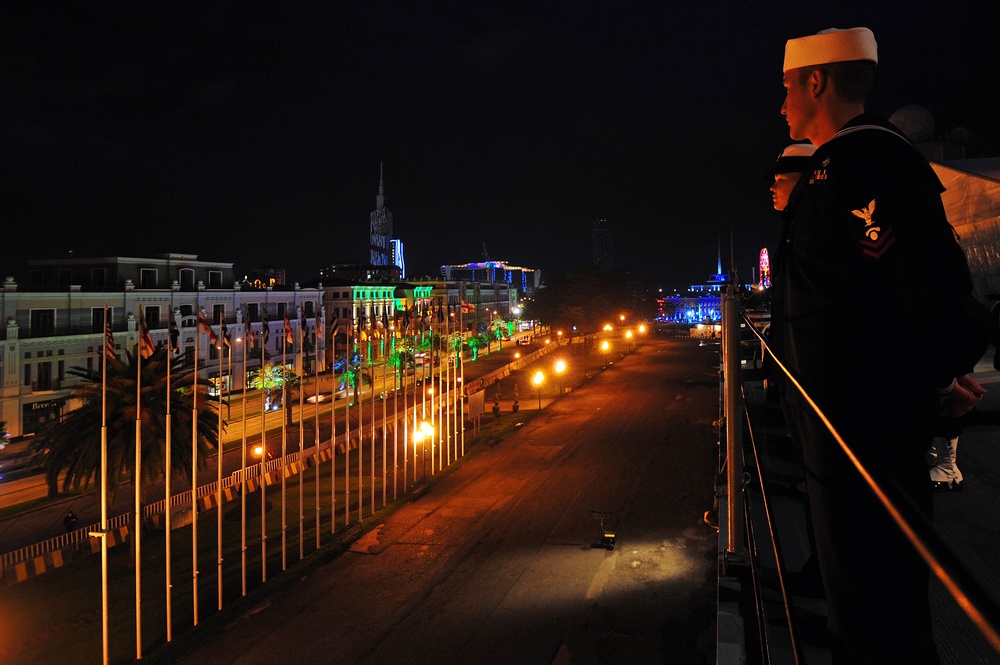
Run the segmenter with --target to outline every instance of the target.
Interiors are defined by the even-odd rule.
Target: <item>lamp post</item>
[[[625,336],[628,341],[628,350],[630,353],[632,349],[631,342],[633,335],[632,331],[628,330],[627,332],[626,330]]]
[[[607,366],[607,354],[610,347],[608,340],[604,340],[601,344],[601,348],[604,359],[604,368],[608,367]]]
[[[554,368],[554,372],[557,378],[557,385],[559,389],[559,396],[561,397],[563,393],[560,380],[562,375],[566,369],[566,365],[564,360],[560,359],[556,361]]]
[[[541,401],[540,394],[541,386],[544,381],[544,375],[541,371],[537,371],[534,375],[532,381],[535,386],[536,386],[538,398],[538,406],[539,412],[541,409]]]
[[[421,422],[419,426],[415,428],[413,436],[414,446],[414,456],[417,444],[422,444],[426,439],[432,445],[434,430],[433,426],[425,420]],[[424,481],[426,484],[427,472],[427,461],[426,448],[427,444],[424,443],[422,453],[423,461]]]

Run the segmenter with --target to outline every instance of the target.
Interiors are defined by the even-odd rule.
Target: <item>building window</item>
[[[223,275],[222,271],[209,271],[208,275],[209,279],[208,288],[217,289],[223,288],[222,283],[222,279]]]
[[[52,389],[52,371],[51,362],[43,362],[38,364],[37,383],[36,390],[43,391]]]
[[[189,317],[194,315],[194,309],[193,305],[189,304],[183,304],[179,306],[179,311],[181,318]]]
[[[107,273],[105,268],[91,268],[91,287],[94,289],[102,289],[106,287],[107,283]]]
[[[91,309],[91,333],[102,333],[104,324],[104,308],[99,308],[95,307]],[[108,310],[108,323],[111,324],[113,320],[113,309],[109,307]]]
[[[248,303],[246,306],[246,313],[247,319],[246,323],[259,322],[260,320],[259,303]]]
[[[191,291],[195,290],[195,270],[188,268],[179,269],[179,279],[181,290],[186,291]]]
[[[315,304],[312,300],[304,302],[304,314],[305,318],[315,318],[314,308],[315,310]]]
[[[277,305],[277,318],[282,319],[287,315],[287,303],[283,302],[279,302]]]
[[[55,309],[32,309],[30,312],[30,334],[32,338],[53,336],[55,333]]]
[[[24,366],[24,386],[31,388],[32,372],[32,365],[27,363]],[[26,354],[29,356],[31,354]]]
[[[140,288],[147,289],[153,289],[157,287],[157,270],[155,269],[142,268],[140,271]]]
[[[212,323],[217,325],[222,323],[225,317],[225,304],[214,304],[213,307],[213,316]]]
[[[144,309],[144,317],[148,329],[153,330],[161,328],[160,319],[160,306],[146,306]]]

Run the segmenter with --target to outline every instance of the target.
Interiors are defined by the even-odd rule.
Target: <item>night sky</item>
[[[773,243],[778,227],[764,175],[789,138],[781,115],[781,65],[785,40],[832,27],[870,26],[876,34],[881,60],[869,109],[886,116],[906,104],[924,104],[936,117],[938,135],[960,125],[969,130],[968,156],[1000,156],[1000,2],[952,2],[930,11],[913,9],[913,3],[837,2],[829,10],[799,2],[536,2],[532,3],[326,2],[81,3],[8,2],[0,12],[0,273],[21,275],[27,258],[183,252],[234,263],[240,273],[265,264],[287,267],[290,279],[304,281],[331,262],[367,262],[368,213],[374,208],[382,162],[388,206],[395,218],[394,236],[404,240],[409,275],[436,275],[440,264],[481,260],[484,244],[491,258],[531,267],[567,269],[591,260],[590,227],[596,216],[611,220],[616,266],[665,289],[684,287],[714,272],[720,241],[727,265],[731,237],[737,262],[746,273],[760,246]]]

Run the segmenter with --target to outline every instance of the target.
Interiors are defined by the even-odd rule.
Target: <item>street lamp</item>
[[[541,371],[537,371],[533,377],[532,381],[537,388],[538,400],[538,408],[540,412],[541,406],[540,392],[541,386],[544,381],[544,375]]]
[[[625,336],[628,341],[628,349],[630,353],[632,349],[631,345],[631,342],[633,335],[632,331],[628,330],[627,332],[626,330]]]
[[[422,444],[426,438],[429,445],[433,445],[433,441],[434,427],[425,420],[420,423],[419,427],[416,427],[413,434],[414,448],[414,457],[417,444]],[[427,444],[425,444],[422,451],[424,474],[424,479],[426,483],[427,471],[427,453],[426,448]]]
[[[610,346],[608,341],[604,340],[601,344],[601,348],[604,359],[604,367],[607,368],[607,354],[609,350]]]
[[[564,360],[560,359],[555,362],[554,371],[557,377],[557,379],[561,379],[561,375],[566,371],[566,365]],[[562,396],[563,392],[561,385],[561,381],[558,381],[557,383],[559,390],[559,395]]]

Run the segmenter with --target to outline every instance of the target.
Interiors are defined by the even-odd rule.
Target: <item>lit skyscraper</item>
[[[380,180],[375,210],[370,213],[370,264],[377,266],[386,266],[392,264],[391,258],[390,241],[393,230],[393,219],[392,214],[385,206],[385,199],[382,166],[380,162]]]
[[[400,269],[400,278],[405,279],[406,275],[405,268],[405,262],[403,254],[403,244],[401,240],[397,239],[393,239],[390,241],[391,251],[391,262]]]

